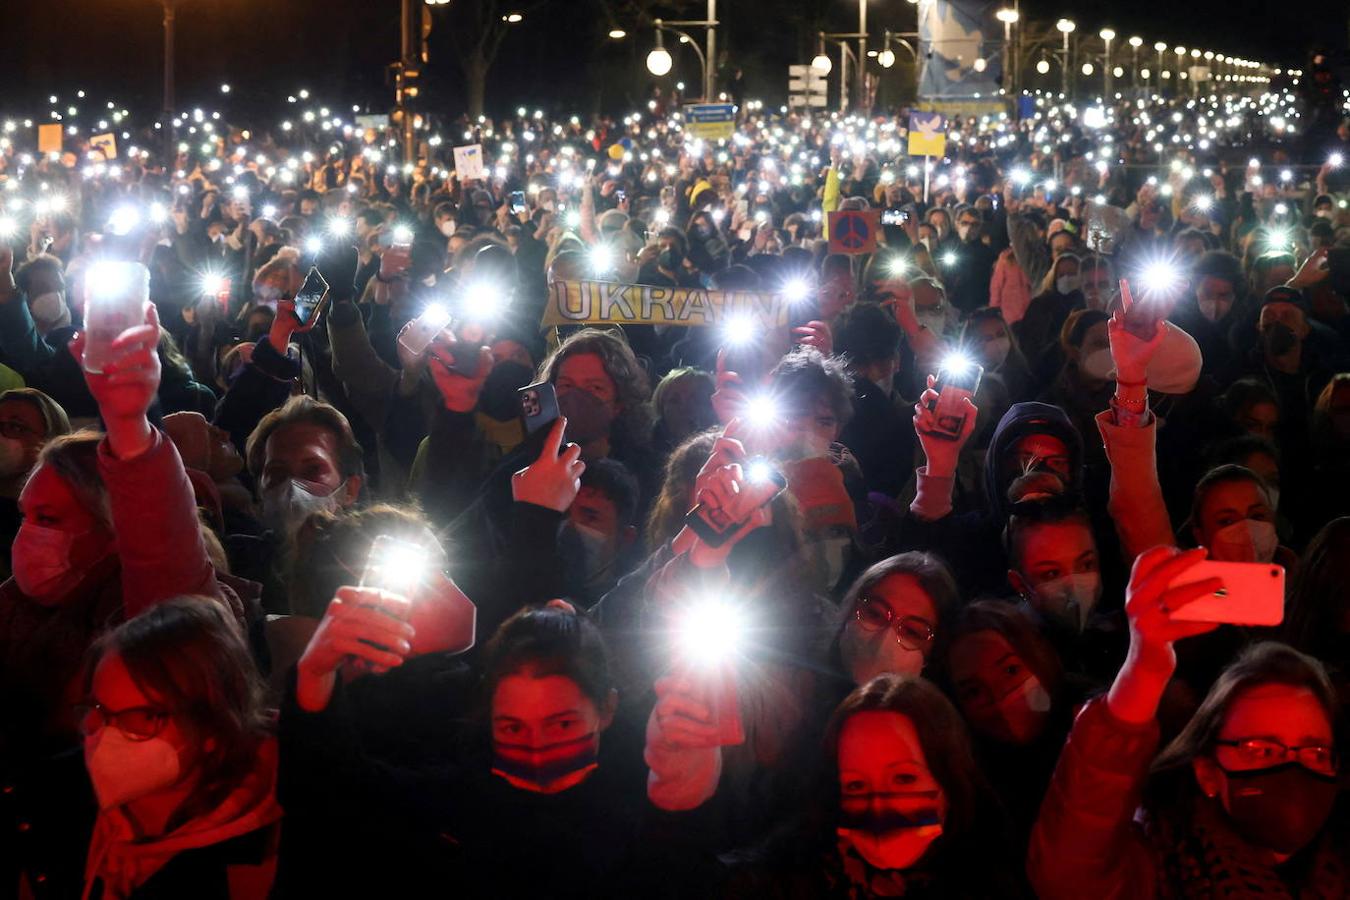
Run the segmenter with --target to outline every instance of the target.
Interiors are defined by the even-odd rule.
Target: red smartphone
[[[702,503],[697,503],[684,518],[684,524],[690,527],[707,546],[714,548],[719,547],[736,534],[744,523],[756,510],[747,510],[743,518],[733,521],[725,509],[713,509]],[[782,473],[771,467],[759,467],[763,477],[772,482],[778,489],[759,506],[767,505],[787,488],[787,479]],[[754,466],[756,462],[752,461],[746,467]]]
[[[1200,582],[1210,578],[1218,578],[1224,583],[1221,589],[1191,602],[1171,614],[1172,620],[1256,626],[1274,626],[1282,623],[1284,615],[1286,573],[1282,566],[1268,563],[1224,562],[1205,560],[1185,571],[1172,582],[1172,587]]]
[[[938,399],[929,406],[937,418],[934,428],[929,434],[942,439],[955,441],[960,437],[968,415],[968,409],[964,401],[968,399],[973,400],[983,374],[983,367],[973,364],[969,364],[961,368],[940,367],[933,388],[938,394]]]

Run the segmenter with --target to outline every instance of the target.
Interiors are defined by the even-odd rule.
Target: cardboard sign
[[[62,138],[63,130],[61,124],[43,124],[38,126],[38,149],[40,153],[61,152],[62,148]]]
[[[789,302],[783,294],[746,291],[723,291],[584,281],[562,281],[551,284],[549,299],[541,323],[542,327],[579,324],[656,325],[696,327],[722,324],[728,317],[752,315],[767,327],[783,327],[789,323]]]
[[[829,233],[829,252],[850,255],[858,255],[876,252],[878,244],[878,238],[881,228],[881,210],[868,210],[864,211],[850,210],[830,213],[828,221]]]
[[[691,137],[707,140],[726,140],[732,137],[735,131],[735,108],[733,104],[698,104],[687,106],[685,114],[685,130]]]
[[[105,160],[111,160],[117,157],[116,141],[113,133],[106,133],[92,136],[89,141],[89,148],[90,152],[101,152]]]
[[[913,111],[910,115],[908,137],[908,154],[912,156],[928,156],[941,157],[945,155],[946,133],[946,122],[943,114]]]
[[[481,144],[474,144],[455,147],[453,151],[455,171],[460,182],[484,179],[485,175]]]

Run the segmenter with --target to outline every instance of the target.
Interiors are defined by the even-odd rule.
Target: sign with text
[[[453,151],[455,171],[458,179],[462,182],[472,180],[482,180],[485,176],[485,170],[483,162],[482,149],[480,143],[455,147]]]
[[[828,225],[829,231],[829,252],[848,255],[856,255],[876,252],[881,227],[880,218],[881,210],[849,210],[829,213]]]
[[[561,281],[551,284],[549,301],[540,324],[544,327],[587,324],[632,325],[652,325],[698,327],[721,324],[730,316],[752,315],[767,327],[779,327],[788,325],[789,303],[783,294],[746,291],[725,291],[585,281]]]
[[[733,104],[697,104],[686,107],[685,116],[685,131],[693,137],[706,140],[730,139],[734,135],[736,122],[735,108]]]
[[[941,157],[945,155],[946,133],[946,119],[941,113],[912,111],[909,118],[908,145],[907,151],[910,156],[928,156]]]

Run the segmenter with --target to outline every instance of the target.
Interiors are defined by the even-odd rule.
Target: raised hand
[[[927,379],[927,387],[916,404],[913,422],[917,436],[926,458],[926,474],[935,477],[950,477],[954,476],[961,451],[975,430],[977,422],[978,409],[970,398],[962,398],[966,411],[966,417],[960,435],[954,440],[936,435],[937,417],[934,410],[940,394],[934,389],[935,377],[930,374]]]
[[[566,427],[566,417],[560,417],[552,426],[538,458],[528,466],[512,475],[512,492],[514,501],[528,503],[563,513],[569,509],[580,488],[580,479],[585,470],[585,463],[580,460],[581,447],[571,443],[563,445],[563,437]]]
[[[147,301],[144,305],[144,324],[127,329],[109,344],[109,358],[101,373],[85,372],[86,382],[97,403],[106,428],[109,448],[120,459],[135,458],[152,444],[152,432],[146,413],[156,397],[160,382],[161,366],[158,354],[160,327],[156,307]],[[78,361],[83,359],[87,335],[79,332],[70,341],[69,351]]]
[[[428,362],[435,384],[442,396],[446,409],[452,412],[469,413],[475,409],[484,383],[493,365],[491,353],[487,347],[476,347],[462,343],[456,346],[459,353],[478,353],[478,365],[471,377],[452,370],[455,363],[454,353],[445,345],[438,342],[432,345]]]
[[[338,669],[347,661],[356,660],[381,672],[401,665],[410,653],[415,630],[408,622],[409,604],[405,598],[382,590],[349,586],[339,588],[297,665],[296,699],[301,708],[312,713],[324,710],[330,700]]]
[[[796,327],[793,330],[797,343],[804,346],[813,347],[824,355],[829,356],[833,354],[833,345],[832,332],[828,323],[820,320],[812,320],[805,325]]]

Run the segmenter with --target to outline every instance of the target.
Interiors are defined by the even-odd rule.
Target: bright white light
[[[372,546],[370,556],[361,580],[363,586],[374,587],[406,595],[421,582],[429,571],[427,548],[411,542],[394,539],[388,536],[380,536]]]
[[[808,282],[803,278],[798,277],[790,279],[784,284],[782,292],[787,299],[792,302],[797,302],[803,300],[808,296],[810,289]]]
[[[226,280],[223,276],[212,273],[207,273],[202,276],[200,280],[200,287],[202,296],[215,297],[224,289]]]
[[[1181,282],[1181,274],[1177,267],[1169,261],[1157,261],[1147,265],[1142,274],[1142,284],[1145,294],[1153,294],[1168,295],[1177,289]]]
[[[748,463],[745,469],[746,478],[752,483],[762,484],[771,480],[775,472],[774,468],[766,459],[756,458]]]
[[[326,230],[329,235],[336,238],[340,238],[348,236],[352,230],[352,225],[351,221],[345,218],[337,217],[331,217],[326,224]]]
[[[958,260],[957,253],[948,250],[942,257],[943,264],[949,267],[955,266]]]
[[[950,375],[959,377],[968,374],[974,365],[974,361],[965,353],[948,353],[941,361],[940,368]]]
[[[590,269],[597,274],[610,273],[615,267],[615,255],[613,250],[608,244],[599,244],[591,248],[589,255]]]
[[[832,70],[832,60],[822,52],[814,58],[811,63],[811,67],[814,72],[820,75],[828,75]]]
[[[425,307],[421,317],[429,326],[438,329],[445,327],[451,321],[451,315],[447,307],[442,304],[436,303],[430,303]]]
[[[118,207],[112,212],[108,224],[108,231],[118,236],[125,236],[137,227],[141,220],[141,214],[138,208],[129,204],[125,204]]]
[[[472,282],[466,286],[464,294],[465,308],[470,316],[476,320],[483,321],[495,319],[502,310],[505,298],[505,294],[490,282],[482,280]]]
[[[693,603],[684,610],[678,626],[678,637],[680,648],[685,656],[699,665],[714,666],[728,661],[737,653],[742,644],[746,625],[743,611],[725,600],[708,598]]]
[[[897,257],[890,260],[887,264],[887,274],[894,278],[902,278],[908,273],[908,264],[905,259]]]
[[[12,217],[8,216],[4,216],[0,218],[0,237],[7,238],[11,237],[17,233],[18,227],[18,222]]]
[[[768,428],[778,423],[781,419],[781,410],[776,398],[768,394],[760,393],[747,398],[741,413],[743,419],[751,428],[762,429]]]
[[[274,218],[277,214],[277,207],[272,204],[265,204],[262,208],[261,212],[264,217],[269,219]]]
[[[413,238],[413,232],[412,228],[406,225],[398,225],[393,228],[392,234],[393,240],[397,243],[404,244],[411,243]]]
[[[321,239],[315,235],[307,238],[304,245],[307,252],[311,254],[317,254],[322,250],[323,244]]]
[[[759,336],[759,324],[753,316],[746,314],[728,316],[723,326],[723,343],[729,346],[744,346],[754,341]]]
[[[659,47],[652,50],[647,56],[646,63],[649,73],[660,77],[669,73],[673,65],[673,60],[669,52],[663,48]]]
[[[1340,168],[1344,163],[1344,158],[1342,154],[1338,152],[1333,152],[1328,158],[1328,165],[1334,168]]]

